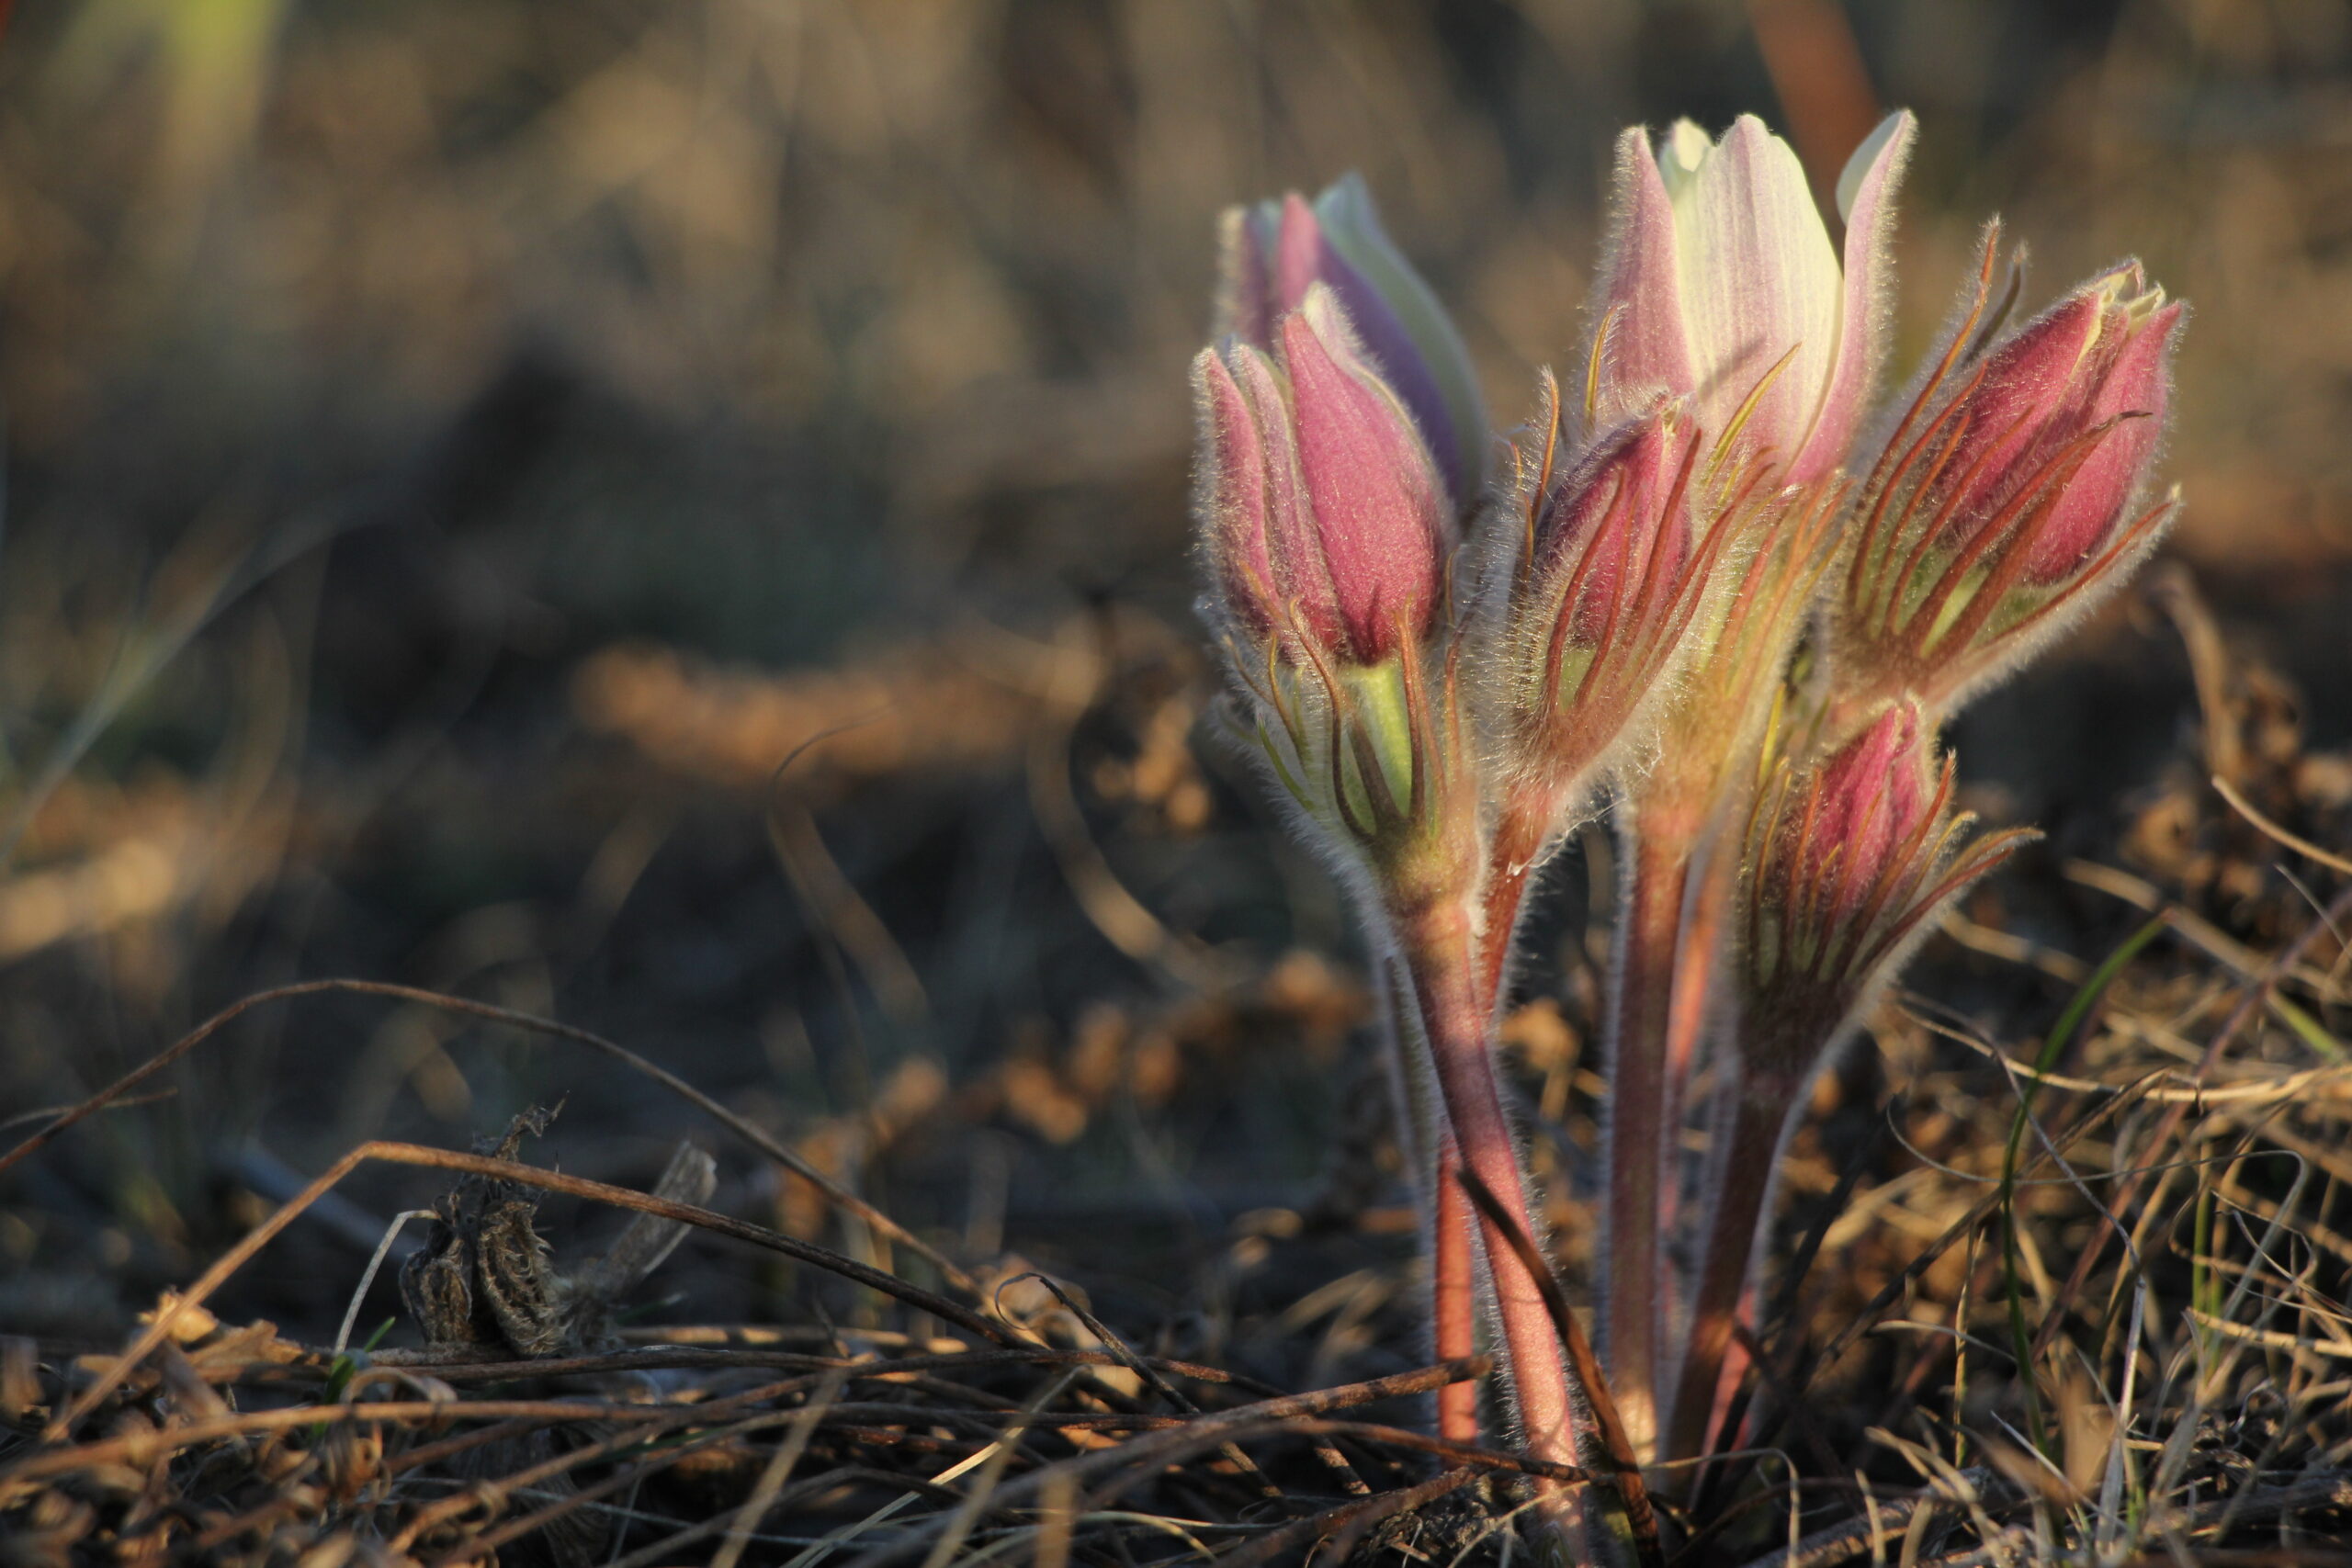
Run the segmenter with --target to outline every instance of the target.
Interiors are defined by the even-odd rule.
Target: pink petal
[[[1678,279],[1674,212],[1645,130],[1633,126],[1618,141],[1611,228],[1594,292],[1592,332],[1608,333],[1602,348],[1602,394],[1598,413],[1603,426],[1645,406],[1660,391],[1682,396],[1695,389],[1696,374],[1685,329]]]
[[[1272,263],[1273,293],[1281,311],[1294,310],[1303,304],[1309,288],[1324,278],[1327,249],[1315,212],[1300,195],[1292,191],[1283,199]]]
[[[1340,645],[1348,631],[1320,537],[1307,482],[1299,464],[1298,434],[1286,390],[1266,354],[1246,345],[1234,351],[1233,364],[1258,427],[1260,446],[1264,455],[1265,539],[1278,605],[1279,625],[1287,626],[1294,613],[1305,632],[1325,647]]]
[[[2084,290],[2065,299],[2007,339],[1993,353],[1968,410],[1967,457],[1970,467],[1988,457],[1984,444],[2022,445],[2044,423],[2060,421],[2070,434],[2100,381],[2091,364],[2104,331],[2115,331],[2120,346],[2122,323],[2105,324],[2111,307],[2095,291]]]
[[[1204,349],[1195,359],[1193,375],[1203,450],[1200,511],[1208,549],[1226,608],[1252,633],[1264,637],[1274,630],[1282,615],[1274,589],[1275,576],[1267,539],[1269,495],[1262,432],[1246,397],[1216,351]]]
[[[1962,543],[1994,522],[2020,487],[2029,487],[2059,447],[2086,426],[2083,415],[2105,369],[2098,361],[2108,303],[2096,290],[2086,289],[2070,296],[2006,338],[1992,351],[1960,416],[1959,446],[1945,467],[1949,513],[1948,543]],[[2019,524],[2024,514],[2017,513],[2004,526]],[[2120,346],[2120,322],[2112,331]]]
[[[1655,552],[1665,551],[1657,567],[1661,581],[1671,581],[1690,550],[1687,502],[1667,516],[1683,454],[1683,436],[1671,412],[1662,409],[1603,436],[1554,492],[1537,520],[1532,570],[1546,594],[1575,592],[1575,604],[1562,604],[1559,613],[1571,616],[1570,634],[1577,641],[1591,643],[1611,625],[1631,626],[1643,612],[1643,605],[1616,602],[1640,593]]]
[[[1842,892],[1827,912],[1834,917],[1847,915],[1866,900],[1875,882],[1887,874],[1894,851],[1918,827],[1928,804],[1927,741],[1917,706],[1907,700],[1888,709],[1872,725],[1823,764],[1811,787],[1811,820],[1804,825],[1805,841],[1798,850],[1804,880],[1818,886],[1825,879]]]
[[[1274,266],[1274,286],[1279,310],[1286,311],[1303,307],[1310,288],[1319,281],[1331,287],[1363,351],[1410,412],[1442,470],[1448,494],[1458,507],[1469,502],[1461,448],[1445,398],[1430,366],[1388,300],[1330,242],[1311,206],[1295,192],[1283,200]]]
[[[1400,338],[1427,376],[1430,400],[1397,376],[1378,328],[1348,295],[1342,278],[1342,300],[1375,358],[1390,369],[1390,378],[1420,420],[1458,506],[1473,504],[1485,479],[1489,435],[1484,397],[1465,347],[1442,303],[1387,235],[1362,176],[1351,173],[1325,190],[1315,203],[1328,245],[1394,317]]]
[[[1855,152],[1839,184],[1839,204],[1846,221],[1841,309],[1836,355],[1811,431],[1790,466],[1789,480],[1801,483],[1818,479],[1844,462],[1877,381],[1885,352],[1893,302],[1891,243],[1894,225],[1896,191],[1916,137],[1916,120],[1906,109],[1889,117]]]
[[[2024,569],[2027,578],[2042,583],[2063,580],[2108,544],[2135,502],[2162,442],[2169,401],[2169,354],[2183,309],[2177,301],[2159,310],[2134,331],[2090,405],[2083,423],[2086,429],[2120,417],[2077,471],[2063,497],[2034,537]]]
[[[1294,392],[1300,469],[1312,502],[1317,535],[1340,614],[1358,660],[1369,663],[1385,657],[1397,647],[1398,624],[1425,632],[1441,605],[1447,506],[1434,463],[1409,413],[1364,363],[1331,291],[1320,286],[1310,292],[1305,308],[1284,320],[1282,342]]]

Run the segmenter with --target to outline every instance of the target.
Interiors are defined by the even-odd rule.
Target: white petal
[[[1657,154],[1660,169],[1670,195],[1677,197],[1689,186],[1690,177],[1704,164],[1713,149],[1713,144],[1703,130],[1692,120],[1686,118],[1675,122]]]
[[[1669,152],[1675,163],[1685,172],[1694,172],[1703,164],[1713,150],[1713,141],[1695,121],[1686,118],[1678,120],[1669,132]]]
[[[1687,174],[1687,188],[1674,191],[1678,274],[1703,421],[1718,435],[1783,355],[1791,360],[1773,378],[1745,430],[1747,438],[1770,446],[1785,462],[1792,458],[1811,427],[1838,348],[1842,299],[1841,270],[1796,154],[1752,117],[1745,117]],[[1674,136],[1675,162],[1689,163],[1681,126]]]

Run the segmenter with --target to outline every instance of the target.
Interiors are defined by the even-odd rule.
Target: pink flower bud
[[[1369,666],[1429,636],[1442,611],[1445,560],[1452,545],[1450,514],[1435,466],[1408,412],[1364,358],[1329,288],[1317,287],[1275,330],[1280,359],[1244,343],[1202,353],[1194,366],[1202,450],[1198,504],[1219,595],[1240,630],[1256,638],[1297,635],[1342,662]]]
[[[1285,558],[1293,557],[1302,532],[1311,537],[1311,513],[1302,528],[1303,487],[1298,478],[1286,404],[1272,387],[1273,377],[1256,350],[1239,349],[1232,358],[1252,388],[1247,392],[1228,364],[1212,350],[1202,350],[1193,367],[1201,444],[1199,504],[1205,545],[1225,611],[1247,635],[1261,640],[1272,635],[1283,617],[1283,599],[1276,585],[1273,538],[1283,539]]]
[[[1971,818],[1951,814],[1951,765],[1937,760],[1933,737],[1919,704],[1906,698],[1880,713],[1860,734],[1804,773],[1781,763],[1776,786],[1765,794],[1752,831],[1744,942],[1741,1052],[1749,1068],[1782,1083],[1800,1084],[1948,901],[2032,836],[2012,830],[1963,845]]]
[[[2163,436],[2169,399],[2169,357],[2183,313],[2130,262],[2075,289],[2040,316],[1984,346],[1986,319],[1997,319],[1995,287],[1999,230],[1989,226],[1970,301],[1865,470],[1844,578],[1828,619],[1833,710],[1849,716],[1907,692],[1939,718],[2012,669],[2055,629],[2122,580],[2177,510],[2177,499],[2149,506],[2143,498]]]
[[[1918,836],[1931,808],[1934,787],[1929,762],[1930,747],[1917,704],[1906,702],[1894,705],[1819,767],[1806,790],[1801,809],[1783,820],[1778,859],[1791,869],[1793,896],[1808,898],[1826,921],[1842,921],[1855,915],[1888,876],[1900,852]]]
[[[2154,462],[2167,410],[2169,350],[2181,313],[2130,264],[2084,287],[1996,345],[1958,412],[1958,447],[1941,466],[1951,492],[1941,499],[1947,542],[1972,541],[1984,529],[2027,529],[2021,576],[2028,583],[2060,583],[2101,551],[2123,525]]]
[[[1532,591],[1573,644],[1590,645],[1609,638],[1615,627],[1644,616],[1659,590],[1676,582],[1692,545],[1686,466],[1694,446],[1689,421],[1668,405],[1604,437],[1539,503],[1534,524],[1531,571]]]
[[[1484,407],[1465,350],[1443,309],[1385,233],[1363,181],[1351,174],[1325,191],[1312,205],[1297,195],[1227,212],[1220,227],[1221,274],[1217,332],[1271,350],[1284,315],[1302,307],[1316,284],[1330,288],[1369,358],[1410,413],[1438,464],[1450,499],[1458,511],[1474,503],[1483,480],[1487,436]]]
[[[1753,481],[1716,499],[1703,528],[1693,473],[1712,442],[1681,402],[1661,401],[1594,441],[1571,466],[1553,467],[1566,446],[1558,430],[1556,390],[1547,374],[1538,385],[1546,413],[1520,456],[1519,528],[1499,522],[1483,532],[1489,552],[1476,596],[1471,641],[1480,659],[1494,755],[1515,799],[1511,813],[1554,834],[1588,804],[1596,779],[1649,731],[1642,721],[1714,595],[1715,571],[1730,541],[1753,537]]]

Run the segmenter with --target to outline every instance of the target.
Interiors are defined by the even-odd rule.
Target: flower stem
[[[1724,922],[1738,891],[1741,867],[1736,853],[1726,853],[1719,830],[1712,844],[1686,862],[1684,912],[1677,941],[1671,995],[1663,1045],[1665,1070],[1661,1112],[1663,1133],[1658,1213],[1661,1237],[1674,1235],[1682,1209],[1682,1174],[1679,1139],[1686,1113],[1687,1095],[1694,1075],[1710,1013],[1715,971],[1723,954]],[[1661,1301],[1687,1299],[1687,1292],[1667,1297],[1668,1281],[1661,1281]],[[1675,1450],[1661,1457],[1690,1457]],[[1671,1321],[1663,1310],[1661,1321]]]
[[[1442,1139],[1431,1175],[1436,1182],[1430,1244],[1432,1265],[1432,1318],[1434,1350],[1438,1360],[1465,1359],[1476,1353],[1476,1295],[1470,1202],[1458,1182],[1445,1177],[1462,1162],[1458,1146],[1449,1132]],[[1476,1382],[1465,1381],[1448,1384],[1438,1393],[1437,1435],[1450,1442],[1475,1443],[1479,1439]]]
[[[1709,1161],[1717,1200],[1702,1255],[1703,1261],[1694,1294],[1689,1348],[1677,1381],[1668,1431],[1673,1453],[1690,1458],[1705,1452],[1721,1404],[1722,1384],[1736,1320],[1758,1247],[1758,1233],[1777,1183],[1778,1154],[1801,1085],[1779,1074],[1757,1077],[1739,1085],[1726,1128]]]
[[[1544,858],[1546,820],[1541,808],[1524,800],[1515,800],[1499,814],[1489,854],[1488,873],[1482,896],[1482,916],[1477,941],[1477,976],[1479,989],[1490,1010],[1498,1010],[1503,1002],[1504,982],[1530,876]]]
[[[1673,1010],[1679,936],[1690,861],[1670,834],[1650,835],[1629,822],[1627,872],[1617,935],[1617,960],[1607,1028],[1609,1096],[1604,1131],[1605,1198],[1601,1352],[1611,1392],[1636,1450],[1651,1456],[1657,1433],[1658,1337],[1664,1311],[1660,1224],[1667,1162],[1673,1157],[1676,1128],[1668,1122],[1669,1084],[1668,1041]]]
[[[1495,1070],[1491,1041],[1492,1008],[1479,983],[1469,919],[1460,899],[1442,898],[1396,911],[1395,927],[1406,956],[1458,1161],[1476,1174],[1506,1207],[1507,1218],[1534,1238],[1542,1234],[1527,1213],[1523,1179]],[[1579,1463],[1588,1426],[1540,1288],[1500,1227],[1489,1221],[1483,1227],[1486,1257],[1522,1437],[1530,1452],[1560,1462]],[[1448,1166],[1443,1187],[1456,1187]]]
[[[1476,1353],[1476,1280],[1470,1236],[1473,1221],[1467,1198],[1446,1174],[1461,1162],[1450,1123],[1434,1100],[1429,1043],[1406,962],[1390,941],[1377,962],[1399,1140],[1405,1150],[1431,1275],[1431,1348],[1436,1360],[1464,1358]],[[1476,1384],[1464,1382],[1445,1385],[1436,1395],[1437,1435],[1453,1442],[1476,1443],[1478,1438]]]

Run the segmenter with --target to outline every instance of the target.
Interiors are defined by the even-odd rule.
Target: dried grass
[[[398,17],[276,0],[17,9],[0,63],[11,482],[1,706],[17,857],[0,876],[0,959],[11,961],[0,1124],[37,1137],[74,1097],[240,991],[293,972],[422,977],[514,1004],[372,987],[390,1011],[376,1034],[274,1055],[274,1002],[185,1066],[128,1085],[65,1140],[12,1163],[0,1215],[0,1562],[563,1560],[1102,1563],[1499,1556],[1510,1456],[1445,1450],[1408,1428],[1446,1374],[1357,1376],[1412,1332],[1376,1115],[1351,1124],[1326,1202],[1287,1186],[1213,1234],[1169,1310],[1199,1311],[1201,1356],[1140,1354],[1162,1327],[1003,1254],[1004,1202],[958,1240],[864,1196],[892,1162],[980,1129],[1058,1152],[1243,1075],[1277,1048],[1320,1074],[1341,1062],[1362,996],[1326,950],[1310,877],[1265,946],[1211,927],[1148,873],[1173,853],[1261,863],[1193,760],[1191,630],[1181,626],[1183,367],[1200,331],[1216,209],[1362,165],[1465,325],[1494,389],[1577,338],[1592,151],[1620,123],[1765,105],[1732,11],[1687,7],[417,4]],[[1788,1185],[1797,1199],[1758,1348],[1753,1438],[1704,1474],[1651,1478],[1672,1561],[2323,1562],[2352,1535],[2344,945],[2319,919],[2352,826],[2352,760],[2309,745],[2286,682],[2233,656],[2184,578],[2150,601],[2188,648],[2205,716],[2196,747],[2017,908],[1978,903],[1883,1022],[1894,1102],[1864,1065],[1826,1089]],[[288,1233],[225,1279],[331,1326],[395,1209],[447,1174],[372,1165],[379,1185],[302,1199],[266,1149],[243,1150],[227,1197],[191,1146],[290,1080],[332,1163],[379,1132],[391,1100],[438,1131],[541,1085],[460,1068],[448,1005],[523,1031],[645,881],[673,823],[704,797],[748,818],[775,795],[775,843],[809,914],[787,954],[842,953],[896,1036],[876,1053],[870,1092],[763,1107],[721,1089],[713,1061],[754,1033],[730,1018],[680,1082],[712,1068],[701,1103],[752,1181],[697,1244],[783,1258],[829,1288],[758,1294],[794,1321],[625,1329],[560,1357],[382,1348],[345,1357],[180,1296],[173,1328],[97,1344],[130,1279],[197,1278],[242,1233],[300,1211],[338,1235],[330,1264]],[[1906,219],[1902,319],[1935,319],[1945,279],[1996,205],[2035,234],[2052,287],[2133,247],[2200,312],[2182,366],[2181,549],[2321,670],[2338,659],[2352,272],[2344,263],[2346,31],[2327,6],[2174,0],[2126,7],[2111,31],[1907,0],[1867,11],[1882,96],[1920,107],[1931,141]],[[889,836],[895,812],[987,843],[1007,780],[1070,909],[1003,962],[1069,972],[1077,1000],[957,1010],[933,954],[894,929],[852,830]],[[1544,1128],[1535,1158],[1572,1271],[1598,1084],[1579,1065],[1578,963],[1513,1021],[1511,1045]],[[543,832],[534,873],[459,896],[420,874],[356,916],[377,858],[469,868]],[[2061,1052],[2018,1036],[2054,1019],[2118,940],[2162,914]],[[840,656],[869,624],[937,619],[944,600],[1038,630],[952,628]],[[1135,1262],[1134,1209],[1080,1210],[1086,1259]],[[705,884],[671,889],[648,926],[699,916]],[[502,661],[536,670],[522,697],[481,703]],[[794,1027],[808,975],[760,972]],[[1239,1285],[1286,1270],[1288,1294],[1245,1315]],[[382,547],[329,569],[304,552],[329,536]],[[475,1157],[391,1139],[377,1152],[461,1166]],[[744,657],[833,658],[823,671],[771,671]]]
[[[165,1297],[123,1351],[74,1356],[16,1338],[0,1360],[11,1438],[0,1440],[0,1512],[15,1562],[198,1555],[210,1562],[655,1562],[713,1539],[728,1562],[1227,1562],[1498,1553],[1519,1475],[1556,1472],[1510,1454],[1459,1449],[1356,1413],[1477,1371],[1462,1364],[1286,1395],[1216,1367],[1138,1354],[1058,1285],[1039,1293],[954,1264],[947,1295],[731,1216],[491,1156],[376,1142],[355,1150],[251,1232],[186,1292]],[[2006,1089],[1964,1063],[1916,1084],[1896,1112],[1911,1163],[1883,1179],[1846,1179],[1851,1206],[1804,1242],[1840,1259],[1836,1277],[1781,1280],[1785,1314],[1754,1349],[1747,1449],[1652,1481],[1670,1562],[1924,1562],[2317,1561],[2352,1528],[2352,1063],[2324,1061],[2261,1004],[2275,990],[2324,1009],[2352,890],[2247,977],[2155,922],[2089,979],[2034,1064],[2009,1063]],[[482,1343],[341,1354],[213,1318],[204,1303],[350,1169],[379,1160],[446,1169],[511,1190],[580,1195],[796,1258],[895,1300],[907,1334],[825,1326],[641,1331],[534,1357]],[[0,1168],[151,1077],[142,1070],[36,1132]],[[1917,1002],[1886,1027],[1967,1034]],[[2184,1066],[2157,1043],[2203,1040],[2203,1061]]]

